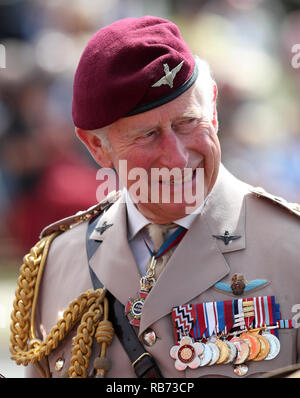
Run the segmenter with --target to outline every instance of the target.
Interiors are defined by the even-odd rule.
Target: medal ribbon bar
[[[275,296],[259,296],[245,299],[237,299],[221,301],[199,303],[174,307],[172,310],[172,318],[175,334],[175,342],[178,343],[182,337],[188,335],[196,341],[205,340],[214,335],[220,335],[225,336],[230,333],[246,331],[246,330],[270,328],[270,332],[278,338],[278,329],[295,327],[295,323],[291,320],[282,320],[279,305],[275,300]]]

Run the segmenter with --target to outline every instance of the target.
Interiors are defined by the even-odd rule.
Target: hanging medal
[[[185,234],[187,230],[182,227],[178,227],[176,231],[172,233],[170,237],[164,242],[156,253],[150,249],[146,242],[145,243],[151,256],[151,262],[145,276],[141,278],[140,283],[140,289],[137,297],[135,298],[130,297],[125,307],[125,314],[128,318],[131,325],[139,327],[143,309],[146,298],[154,285],[156,281],[155,278],[155,270],[157,262],[157,259],[164,255],[168,251],[177,244],[178,244]]]
[[[142,315],[142,311],[146,298],[153,286],[155,282],[154,275],[157,259],[153,256],[150,266],[147,271],[146,276],[141,278],[140,283],[140,290],[138,294],[138,297],[134,298],[129,298],[129,299],[125,307],[125,314],[128,318],[131,325],[136,326],[140,326],[140,320]]]

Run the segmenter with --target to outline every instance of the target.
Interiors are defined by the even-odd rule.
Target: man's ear
[[[216,130],[216,133],[218,130],[218,123],[217,108],[216,104],[217,100],[218,91],[217,87],[215,83],[213,83],[213,105],[212,103],[213,109],[213,116],[212,123]]]
[[[81,129],[76,127],[75,131],[78,137],[85,145],[95,160],[101,167],[106,168],[114,168],[112,160],[111,153],[102,142],[101,139],[89,131]]]

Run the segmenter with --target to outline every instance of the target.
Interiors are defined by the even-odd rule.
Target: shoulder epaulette
[[[40,234],[40,239],[56,231],[61,231],[63,232],[82,222],[86,221],[98,215],[113,203],[117,201],[120,196],[121,191],[111,191],[108,195],[103,201],[85,210],[77,212],[76,214],[62,219],[51,224],[44,228]]]
[[[262,197],[267,199],[286,209],[291,213],[296,215],[300,217],[300,204],[288,202],[288,201],[281,197],[273,195],[264,190],[263,188],[259,187],[254,187],[256,188],[251,188],[250,191],[254,193],[257,197]]]

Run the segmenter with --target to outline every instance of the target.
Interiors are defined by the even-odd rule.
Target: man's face
[[[211,110],[213,99],[210,104],[206,104],[195,95],[197,88],[193,87],[178,98],[162,106],[141,114],[121,119],[114,123],[109,130],[109,138],[112,150],[110,154],[111,160],[123,184],[127,188],[138,208],[147,218],[156,223],[166,223],[184,217],[187,213],[187,202],[185,192],[202,193],[202,199],[210,192],[217,178],[220,161],[220,147],[216,129]],[[175,172],[170,177],[170,173],[162,174],[159,178],[152,170],[162,169]],[[204,179],[195,178],[197,168],[204,169]],[[153,204],[153,191],[160,194]],[[198,183],[202,184],[200,191]],[[170,192],[164,196],[163,192]],[[146,171],[141,174],[140,170]],[[184,183],[181,178],[185,178]],[[178,200],[181,196],[182,200]]]

